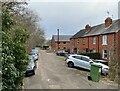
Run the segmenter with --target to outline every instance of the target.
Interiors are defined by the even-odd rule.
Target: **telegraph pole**
[[[58,35],[58,51],[59,49],[59,29],[57,29]]]

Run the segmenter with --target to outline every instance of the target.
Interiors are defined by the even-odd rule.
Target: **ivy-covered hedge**
[[[43,46],[45,39],[44,34],[44,30],[40,28],[41,27],[37,24],[40,18],[32,11],[27,8],[26,5],[28,5],[27,0],[23,1],[25,2],[20,2],[20,0],[15,0],[15,2],[0,2],[1,6],[2,6],[0,9],[0,27],[2,31],[1,30],[0,34],[2,34],[2,48],[0,48],[0,51],[2,51],[2,56],[0,61],[2,65],[2,68],[0,71],[0,76],[2,75],[2,91],[18,91],[18,89],[21,89],[22,83],[24,76],[24,72],[25,72],[28,59],[27,54],[28,53],[32,50],[31,49],[37,45]],[[2,70],[2,74],[1,74],[1,70]],[[0,89],[1,91],[1,87]]]
[[[79,55],[83,55],[88,56],[92,59],[100,59],[100,53],[96,52],[97,53],[82,53]]]
[[[2,91],[19,91],[17,90],[21,89],[24,76],[24,71],[25,73],[26,66],[28,62],[27,61],[27,56],[25,48],[25,44],[27,37],[28,39],[28,35],[27,33],[24,29],[20,28],[14,30],[14,27],[12,27],[16,24],[15,23],[12,19],[12,15],[8,10],[4,9],[2,9],[2,56],[1,60],[2,64]]]

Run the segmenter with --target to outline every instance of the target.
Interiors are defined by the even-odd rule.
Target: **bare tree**
[[[17,31],[16,30],[16,28],[23,26],[21,27],[23,28],[28,32],[29,38],[26,43],[26,49],[29,53],[31,49],[31,48],[35,47],[37,45],[42,46],[43,42],[44,44],[45,39],[44,34],[44,30],[42,29],[41,28],[38,24],[38,23],[41,19],[41,18],[37,16],[39,15],[34,14],[36,13],[32,11],[25,7],[23,6],[27,4],[27,2],[2,2],[2,7],[7,8],[9,8],[6,10],[8,10],[12,13],[14,13],[12,17],[14,20],[16,24],[17,25],[13,27],[15,28],[11,30]],[[19,0],[15,0],[17,1]]]

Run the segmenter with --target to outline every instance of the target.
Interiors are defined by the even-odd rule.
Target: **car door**
[[[82,65],[81,60],[80,62],[81,57],[79,56],[73,56],[74,60],[74,66],[81,67]]]
[[[89,63],[90,59],[85,57],[81,57],[81,62],[82,68],[84,68],[90,70],[90,61]]]

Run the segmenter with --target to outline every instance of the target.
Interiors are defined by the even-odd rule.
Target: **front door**
[[[77,48],[74,48],[74,53],[77,54]]]

